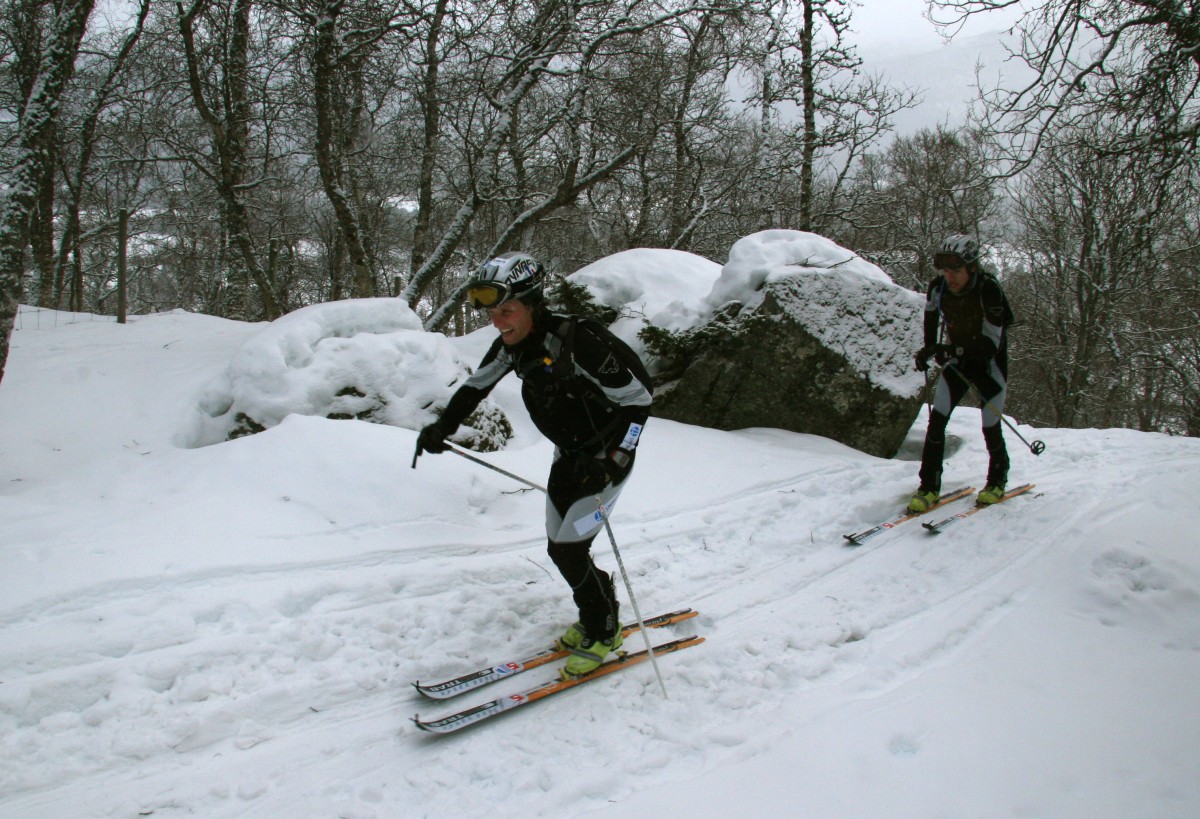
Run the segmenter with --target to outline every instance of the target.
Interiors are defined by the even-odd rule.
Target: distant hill
[[[907,135],[923,127],[931,128],[942,122],[953,126],[963,123],[967,112],[977,99],[976,65],[982,65],[982,76],[986,85],[994,85],[997,77],[1005,77],[1010,86],[1028,71],[1011,59],[1003,45],[1006,34],[1001,30],[960,38],[944,45],[907,53],[903,44],[897,44],[894,48],[873,44],[861,46],[858,50],[864,61],[863,73],[882,74],[889,84],[896,87],[907,87],[920,93],[923,99],[917,107],[903,111],[895,117],[897,133]]]

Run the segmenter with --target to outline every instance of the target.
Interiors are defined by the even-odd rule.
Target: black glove
[[[582,456],[576,463],[576,478],[581,492],[588,494],[594,494],[599,492],[607,486],[610,480],[607,457],[600,457]]]
[[[944,365],[953,358],[962,358],[964,350],[961,346],[943,344],[935,345],[933,356],[937,364]]]
[[[420,431],[417,442],[419,451],[423,451],[435,454],[443,453],[448,448],[445,439],[448,433],[443,425],[439,422],[435,422],[426,426]]]
[[[609,483],[615,483],[624,477],[628,469],[631,458],[629,452],[618,449],[604,457],[581,457],[576,464],[576,475],[581,490],[589,494],[600,493]]]
[[[922,372],[927,372],[929,368],[928,360],[936,351],[937,345],[926,345],[919,350],[915,355],[915,370]]]

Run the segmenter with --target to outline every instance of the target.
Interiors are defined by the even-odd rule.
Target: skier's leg
[[[936,385],[933,406],[930,413],[922,455],[921,467],[919,473],[920,493],[940,493],[945,446],[945,435],[950,416],[965,394],[966,386],[951,380],[943,370]]]
[[[986,372],[974,380],[975,386],[985,401],[982,411],[982,430],[989,457],[989,465],[986,488],[999,489],[999,492],[991,492],[985,500],[1002,495],[1007,482],[1010,461],[1007,451],[1003,431],[1002,419],[1007,391],[1007,385],[1002,370],[995,362],[991,362]]]
[[[580,622],[584,634],[593,639],[605,639],[619,630],[619,607],[611,575],[598,568],[592,559],[590,552],[591,539],[567,543],[548,542],[548,554],[572,590],[573,599],[578,609]]]
[[[570,587],[579,612],[579,621],[588,637],[595,639],[608,638],[619,630],[619,608],[612,577],[597,567],[590,553],[591,543],[604,525],[604,514],[611,514],[625,482],[607,486],[594,495],[583,493],[575,465],[568,457],[558,457],[552,467],[547,489],[546,518],[549,555]]]

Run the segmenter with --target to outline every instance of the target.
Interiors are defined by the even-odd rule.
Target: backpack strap
[[[1002,285],[997,276],[989,271],[981,271],[985,281],[994,286],[999,294],[1002,308],[1001,321],[1001,327],[1006,329],[1015,324],[1015,314],[1013,310]],[[980,293],[981,309],[987,314],[987,305],[983,301],[983,281],[981,281]]]
[[[574,356],[575,336],[579,318],[575,316],[567,316],[559,325],[555,334],[560,340],[560,348],[558,354],[550,364],[551,371],[556,378],[569,378],[575,375],[575,360]]]

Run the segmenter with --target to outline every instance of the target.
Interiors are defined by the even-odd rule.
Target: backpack
[[[989,281],[994,284],[1001,294],[1002,308],[1001,326],[1006,329],[1015,324],[1017,319],[1005,292],[998,279],[994,274],[981,269],[980,271],[984,282]],[[980,289],[982,301],[982,286]]]
[[[610,351],[633,375],[653,395],[653,386],[651,377],[640,357],[624,342],[613,334],[606,326],[594,320],[575,316],[566,316],[560,324],[555,334],[561,339],[562,345],[556,359],[549,365],[557,377],[570,377],[574,375],[574,346],[576,330],[579,323],[583,322],[593,334],[603,339]]]

